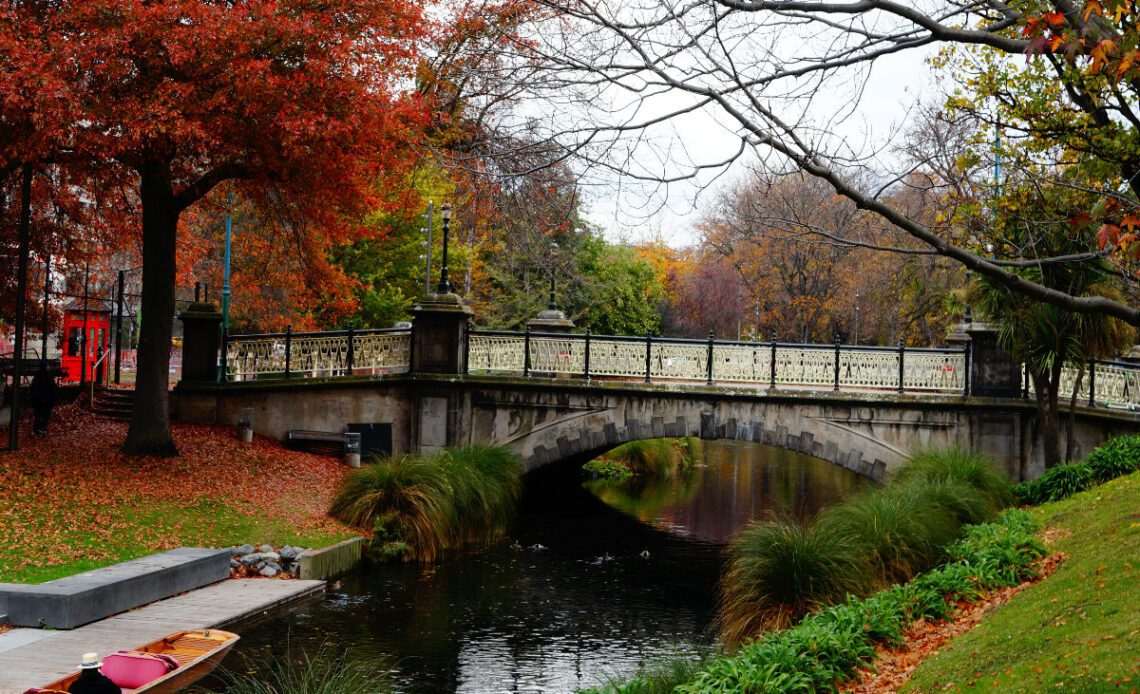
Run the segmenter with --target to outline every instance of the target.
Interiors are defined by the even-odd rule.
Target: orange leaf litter
[[[32,565],[51,566],[81,558],[96,561],[114,558],[115,553],[101,550],[103,540],[131,535],[139,545],[153,552],[184,545],[181,531],[197,531],[176,526],[164,537],[154,529],[126,522],[122,514],[131,512],[141,500],[188,508],[210,500],[244,514],[274,520],[300,535],[345,533],[348,529],[326,515],[337,485],[348,469],[335,458],[288,450],[273,441],[259,437],[247,445],[236,440],[230,427],[172,423],[173,436],[181,455],[177,458],[133,457],[118,452],[127,430],[127,423],[99,417],[73,404],[55,409],[47,438],[33,437],[28,421],[21,422],[20,452],[0,454],[0,545],[10,549],[28,548],[27,556],[12,565],[0,566],[0,573]],[[77,530],[92,541],[79,548],[73,546]]]
[[[903,687],[923,660],[936,653],[952,639],[976,626],[988,611],[1007,602],[1023,590],[1052,574],[1064,560],[1064,554],[1056,553],[1037,562],[1039,573],[1037,577],[1013,587],[999,589],[972,603],[962,601],[957,605],[953,618],[940,622],[916,621],[905,631],[902,645],[893,649],[878,645],[876,658],[872,664],[875,669],[863,668],[857,678],[840,686],[838,691],[854,694],[883,694],[896,692]]]

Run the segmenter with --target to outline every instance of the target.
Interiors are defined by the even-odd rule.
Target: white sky
[[[587,220],[604,229],[610,240],[645,241],[659,237],[675,248],[692,245],[698,242],[696,227],[703,209],[711,205],[718,191],[738,180],[743,173],[738,166],[703,191],[695,184],[673,184],[666,196],[656,195],[648,202],[645,191],[630,183],[587,184],[584,188]],[[931,100],[941,92],[924,60],[938,48],[922,51],[909,51],[879,59],[875,62],[856,112],[837,126],[836,133],[850,141],[855,150],[865,150],[883,144],[906,118],[908,109],[921,99]],[[739,140],[712,115],[706,112],[689,116],[673,128],[688,149],[698,147],[706,160],[716,158],[711,153],[730,153],[736,150]],[[850,95],[834,88],[818,95],[811,111],[816,113],[843,108]]]

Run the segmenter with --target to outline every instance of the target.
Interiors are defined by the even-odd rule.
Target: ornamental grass
[[[441,452],[429,459],[412,456],[400,456],[377,460],[347,475],[332,504],[330,514],[345,522],[374,532],[374,542],[383,556],[397,555],[408,561],[435,561],[446,550],[488,542],[500,537],[511,521],[521,486],[522,464],[504,448],[469,446]]]

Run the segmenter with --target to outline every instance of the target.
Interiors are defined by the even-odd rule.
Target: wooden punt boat
[[[165,675],[134,689],[123,689],[123,694],[174,694],[191,685],[210,672],[218,665],[239,639],[238,635],[224,631],[212,629],[181,631],[133,650],[140,652],[170,656],[178,662],[178,667]],[[41,688],[28,691],[43,694],[58,692],[67,692],[69,686],[79,676],[77,672]]]

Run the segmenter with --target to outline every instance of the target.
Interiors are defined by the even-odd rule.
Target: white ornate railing
[[[226,381],[238,381],[280,377],[326,377],[346,375],[371,375],[406,372],[410,364],[411,330],[390,329],[388,330],[338,331],[314,333],[292,333],[228,336],[223,345],[223,373]]]
[[[1058,397],[1063,401],[1068,401],[1071,397],[1079,375],[1081,383],[1076,395],[1078,404],[1091,405],[1132,411],[1140,408],[1140,366],[1126,362],[1098,361],[1091,364],[1076,365],[1068,364],[1062,370]],[[1030,380],[1027,385],[1027,392],[1036,392]]]
[[[669,381],[674,380],[764,385],[774,387],[828,390],[887,390],[929,393],[964,394],[967,384],[965,351],[829,345],[800,345],[702,340],[600,336],[577,334],[524,333],[475,330],[468,336],[468,372],[490,374],[587,376],[591,378],[634,379],[649,381]]]

